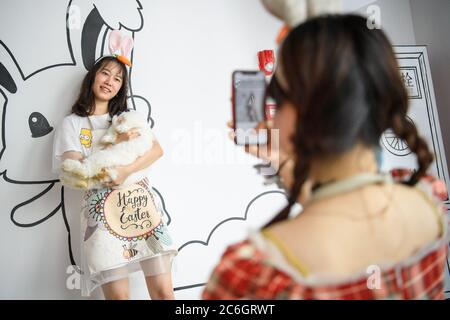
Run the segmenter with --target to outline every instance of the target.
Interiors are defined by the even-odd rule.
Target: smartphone
[[[265,75],[262,71],[234,71],[232,77],[232,93],[233,117],[234,129],[236,134],[235,139],[235,143],[239,145],[262,145],[267,144],[268,131],[264,130],[257,131],[253,129],[262,121],[265,120],[265,92],[266,88]]]

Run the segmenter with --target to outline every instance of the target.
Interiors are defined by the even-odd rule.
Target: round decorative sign
[[[412,153],[412,152],[405,141],[397,136],[393,131],[392,129],[388,129],[381,137],[381,141],[384,147],[392,154],[398,156],[406,156]],[[406,117],[409,122],[415,127],[414,123],[411,118],[407,117]]]
[[[111,234],[124,241],[134,241],[146,239],[154,233],[154,229],[161,224],[161,217],[156,208],[152,193],[148,191],[144,184],[134,184],[119,190],[111,190],[106,196],[104,204],[104,209],[102,213],[102,221]]]

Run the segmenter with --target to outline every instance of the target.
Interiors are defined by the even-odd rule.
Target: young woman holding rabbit
[[[157,141],[153,139],[153,145],[145,154],[129,165],[114,168],[117,172],[117,178],[106,183],[103,189],[88,190],[84,193],[81,216],[81,257],[82,295],[88,295],[100,285],[106,299],[129,299],[128,277],[131,272],[143,270],[151,299],[174,299],[171,274],[172,259],[178,253],[172,242],[165,223],[161,208],[147,178],[121,189],[115,188],[133,173],[148,168],[163,155],[163,150]],[[82,161],[98,148],[106,147],[99,144],[100,139],[110,125],[112,117],[127,110],[128,73],[126,65],[130,62],[123,56],[112,55],[103,57],[97,61],[84,78],[79,96],[70,115],[64,118],[55,135],[54,150],[54,167],[57,171],[62,160],[69,158]],[[138,133],[132,131],[118,135],[118,142],[136,138]]]

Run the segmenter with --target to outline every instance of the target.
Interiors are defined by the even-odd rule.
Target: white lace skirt
[[[146,277],[171,272],[173,259],[177,254],[177,250],[173,243],[168,231],[161,206],[150,187],[147,178],[137,183],[126,188],[118,190],[110,189],[90,190],[85,193],[83,202],[81,218],[81,250],[82,296],[89,296],[93,290],[106,283],[128,277],[131,272],[142,271]]]

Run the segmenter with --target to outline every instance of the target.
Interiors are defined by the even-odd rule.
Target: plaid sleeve
[[[300,288],[294,283],[293,279],[286,274],[265,263],[263,253],[258,250],[248,241],[244,241],[227,248],[220,261],[213,271],[211,276],[202,294],[203,299],[225,300],[244,299],[290,299],[294,293],[296,298],[299,299]]]

